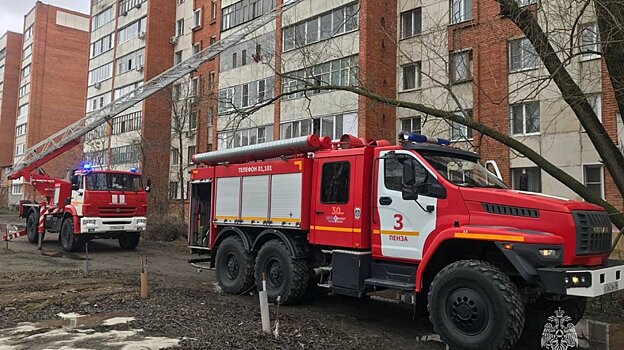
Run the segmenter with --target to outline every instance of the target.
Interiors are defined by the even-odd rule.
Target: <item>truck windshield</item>
[[[88,190],[101,191],[138,191],[141,187],[141,176],[122,173],[91,173],[86,176],[86,187]]]
[[[475,159],[467,159],[449,155],[431,154],[423,154],[426,160],[434,167],[437,172],[449,181],[458,186],[473,187],[508,188],[508,186],[482,165]]]

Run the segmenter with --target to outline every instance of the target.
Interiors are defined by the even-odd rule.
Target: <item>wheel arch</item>
[[[244,247],[246,251],[252,251],[252,243],[253,241],[249,234],[237,227],[229,226],[221,229],[218,234],[213,247],[211,250],[211,267],[214,268],[215,266],[216,253],[219,247],[224,240],[229,237],[234,236],[238,236],[242,241]]]
[[[259,234],[254,241],[252,246],[252,250],[257,252],[263,244],[271,240],[276,239],[284,243],[287,247],[292,257],[296,259],[305,258],[309,258],[309,246],[307,240],[307,236],[305,233],[296,231],[292,232],[291,231],[285,232],[274,229],[266,229]]]

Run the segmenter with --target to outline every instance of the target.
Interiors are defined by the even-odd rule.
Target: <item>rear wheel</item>
[[[507,276],[496,267],[486,262],[475,260],[463,260],[448,265],[437,274],[431,286],[429,294],[429,304],[430,318],[435,330],[440,336],[442,340],[452,348],[476,350],[504,350],[511,349],[517,342],[521,334],[525,319],[524,308],[521,297],[516,287]]]
[[[246,252],[241,238],[237,236],[232,236],[224,239],[217,249],[216,258],[216,276],[219,285],[224,292],[232,294],[240,294],[250,289],[253,285],[253,269],[254,257],[248,252]]]
[[[118,240],[119,244],[122,249],[131,250],[135,249],[139,243],[140,239],[140,234],[138,233],[132,233],[128,232],[128,233],[121,234],[118,238]]]
[[[62,246],[64,250],[70,252],[74,252],[80,250],[83,244],[81,237],[77,236],[74,232],[73,221],[72,217],[68,217],[63,221],[60,234],[61,242]]]
[[[29,213],[29,214],[27,218],[26,231],[29,242],[33,243],[37,243],[38,241],[38,230],[39,218],[35,211],[34,210]]]
[[[259,251],[256,260],[255,273],[256,285],[259,290],[262,289],[262,279],[266,279],[267,294],[270,302],[276,302],[279,295],[281,304],[292,304],[300,302],[305,295],[307,288],[310,274],[309,265],[307,260],[295,259],[290,256],[290,252],[283,242],[279,240],[271,240],[264,244]]]

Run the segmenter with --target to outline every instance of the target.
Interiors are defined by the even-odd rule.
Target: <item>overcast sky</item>
[[[20,33],[23,33],[23,23],[24,17],[27,13],[35,4],[36,0],[0,0],[0,37],[8,30]],[[89,13],[90,0],[43,0],[44,3],[50,4],[85,13]]]

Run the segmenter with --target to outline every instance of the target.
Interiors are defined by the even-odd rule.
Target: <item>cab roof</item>
[[[443,146],[435,144],[429,143],[403,142],[401,145],[402,148],[408,150],[414,150],[420,153],[433,153],[463,158],[478,160],[480,157],[477,153],[447,146]]]

